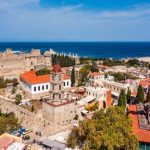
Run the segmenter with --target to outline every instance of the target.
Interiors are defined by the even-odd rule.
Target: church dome
[[[57,73],[62,71],[60,65],[59,64],[55,64],[53,67],[53,72]]]

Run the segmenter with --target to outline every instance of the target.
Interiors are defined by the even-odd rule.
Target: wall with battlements
[[[49,102],[43,102],[42,106],[42,110],[43,118],[44,119],[48,121],[51,121],[52,124],[59,124],[71,121],[75,116],[76,112],[75,102],[74,104],[74,102],[64,103],[63,102],[57,105],[54,104]]]
[[[40,65],[44,65],[51,66],[52,64],[52,57],[51,57],[53,53],[52,51],[47,51],[42,55],[40,51],[41,50],[36,49],[32,49],[31,52],[32,53],[23,53],[17,54],[13,53],[12,49],[6,49],[6,51],[2,53],[0,53],[0,69],[23,69],[28,70],[34,68],[34,66]]]
[[[40,110],[37,112],[31,112],[26,109],[25,109],[20,106],[19,106],[12,102],[10,102],[0,98],[0,109],[2,113],[8,113],[12,112],[16,115],[15,116],[19,118],[19,122],[20,121],[22,126],[29,129],[33,132],[34,135],[36,135],[36,132],[41,132],[42,136],[46,136],[54,134],[67,129],[70,127],[71,127],[71,123],[69,122],[60,123],[56,125],[55,123],[55,125],[50,122],[46,120],[42,117],[42,111]]]

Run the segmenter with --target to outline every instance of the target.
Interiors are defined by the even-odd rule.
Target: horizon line
[[[103,43],[107,42],[105,43],[110,42],[123,42],[121,43],[126,42],[130,43],[131,42],[131,43],[134,42],[140,42],[143,43],[143,42],[147,43],[145,42],[149,43],[150,41],[4,41],[0,41],[0,43],[72,43],[70,42],[75,43],[82,43],[82,42],[86,43],[90,42],[91,43],[97,43],[95,42],[100,43],[105,42]]]

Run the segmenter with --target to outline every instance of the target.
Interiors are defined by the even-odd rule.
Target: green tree
[[[99,70],[96,64],[97,63],[92,62],[94,63],[91,65],[91,72],[99,72]]]
[[[6,132],[12,131],[13,130],[17,130],[19,127],[18,119],[15,117],[13,113],[6,114],[2,114],[1,112],[0,117],[0,135]]]
[[[62,55],[52,55],[52,65],[59,63],[61,67],[67,67],[75,65],[75,59],[71,57]]]
[[[127,95],[127,103],[130,104],[131,91],[129,87],[128,88],[127,93],[126,97]]]
[[[71,74],[71,86],[73,87],[75,83],[75,68],[73,67]]]
[[[22,95],[20,94],[16,94],[15,103],[18,104],[20,103],[22,99]]]
[[[132,122],[128,117],[122,107],[119,107],[115,106],[117,107],[108,108],[106,112],[103,111],[105,110],[102,110],[95,112],[92,118],[93,119],[88,119],[81,121],[78,128],[73,128],[72,132],[70,134],[67,142],[69,147],[73,148],[80,143],[81,146],[83,150],[126,150],[137,150],[138,148],[138,142],[136,138],[132,133]]]
[[[79,85],[85,85],[86,81],[87,81],[87,77],[91,69],[90,65],[86,65],[82,67],[79,72]]]
[[[34,106],[32,104],[31,108],[31,112],[34,112]]]
[[[146,97],[146,102],[150,102],[150,87],[149,85],[148,91]]]
[[[29,135],[25,135],[23,138],[23,140],[29,140],[30,138],[30,136]]]
[[[8,79],[4,80],[4,78],[0,77],[0,88],[6,88],[7,84],[9,83],[13,83],[13,84],[15,88],[18,84],[18,80],[16,79]]]
[[[129,59],[131,60],[127,61],[127,64],[130,66],[138,66],[139,64],[139,60],[137,59]]]
[[[118,101],[118,106],[125,107],[126,107],[126,104],[127,102],[125,90],[121,90]]]
[[[75,148],[76,145],[78,145],[78,138],[77,138],[79,133],[78,128],[73,128],[69,137],[67,140],[67,145],[71,148]]]
[[[37,77],[38,76],[43,75],[50,74],[50,69],[46,68],[42,68],[44,69],[41,69],[37,71],[36,72]]]
[[[11,93],[14,94],[15,94],[16,90],[16,88],[14,86]]]
[[[136,98],[136,102],[139,103],[141,102],[144,103],[144,90],[142,86],[140,85],[139,84],[137,93]]]

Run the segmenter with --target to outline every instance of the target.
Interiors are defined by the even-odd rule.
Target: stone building
[[[47,51],[43,54],[42,55],[39,49],[33,49],[32,48],[31,53],[21,53],[17,54],[12,51],[12,49],[6,49],[6,51],[2,53],[0,53],[0,70],[3,69],[11,69],[15,70],[19,69],[24,70],[29,70],[33,68],[35,67],[33,66],[44,65],[51,66],[52,64],[52,54],[55,52],[52,50]]]
[[[49,98],[43,102],[42,109],[43,115],[43,119],[44,119],[54,124],[65,123],[65,122],[69,122],[74,118],[75,114],[75,103],[67,98],[69,97],[64,97],[65,91],[66,93],[64,86],[63,77],[63,73],[59,64],[55,64],[52,71],[50,75],[52,88],[50,91]]]

